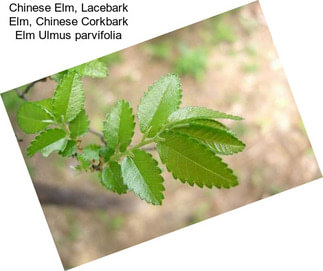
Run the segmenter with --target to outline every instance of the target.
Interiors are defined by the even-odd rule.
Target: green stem
[[[156,139],[154,136],[153,138],[145,140],[144,138],[137,144],[125,151],[126,152],[118,153],[114,154],[110,159],[111,160],[117,161],[121,158],[127,155],[131,155],[131,154],[134,150],[138,149],[143,146],[150,144],[156,141]]]
[[[148,135],[149,131],[149,130],[144,134],[140,142],[132,147],[128,149],[124,152],[120,153],[119,152],[113,155],[110,159],[110,160],[117,161],[123,157],[129,155],[131,155],[133,151],[140,148],[144,146],[152,143],[156,143],[162,140],[160,137],[160,133],[161,134],[173,124],[171,123],[167,123],[169,124],[164,125],[157,134],[153,137],[149,139],[146,139]]]
[[[129,147],[129,151],[133,151],[141,147],[152,143],[155,142],[156,138],[154,136],[153,138],[141,141],[141,142],[134,146],[130,148]]]

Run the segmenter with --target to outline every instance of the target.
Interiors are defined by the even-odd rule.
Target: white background
[[[323,250],[323,183],[320,179],[205,221],[100,259],[76,268],[75,271],[96,270],[257,270],[323,270],[322,254]],[[178,28],[212,16],[251,1],[236,0],[210,1],[203,0],[197,1],[130,1],[132,8],[132,25],[127,31],[126,39],[121,42],[91,42],[79,44],[67,43],[63,46],[58,43],[25,42],[13,40],[7,26],[8,8],[9,1],[1,0],[1,11],[0,90],[4,91],[56,72]],[[2,186],[0,192],[0,248],[1,252],[0,270],[63,270],[60,260],[25,165],[2,102],[0,102],[0,178]],[[323,23],[321,1],[264,0],[260,2],[295,98],[321,169],[323,164],[323,113],[322,74],[323,52],[322,29]]]

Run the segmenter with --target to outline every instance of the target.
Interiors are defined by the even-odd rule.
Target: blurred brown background
[[[183,105],[204,106],[229,113],[243,116],[245,120],[238,123],[226,122],[246,144],[246,149],[241,153],[225,159],[238,175],[240,185],[229,190],[203,189],[180,183],[164,170],[166,191],[163,205],[159,207],[148,205],[130,192],[126,195],[120,196],[106,190],[98,183],[96,176],[89,174],[78,174],[69,166],[76,165],[73,159],[64,159],[55,154],[46,159],[38,154],[32,158],[25,159],[40,199],[51,231],[65,268],[70,268],[194,223],[318,178],[321,174],[300,118],[258,2],[246,6],[187,27],[103,58],[109,68],[109,76],[105,79],[85,79],[86,107],[91,123],[91,128],[100,131],[104,117],[113,103],[122,98],[128,100],[136,110],[140,98],[152,82],[168,72],[176,72],[181,76],[183,87]],[[14,90],[2,95],[17,137],[24,155],[32,136],[27,136],[16,126],[15,113],[20,102]],[[29,100],[37,100],[51,96],[55,87],[55,82],[48,80],[36,84],[28,96]],[[98,142],[97,138],[90,134],[86,137],[88,142]],[[139,140],[138,129],[133,141]]]

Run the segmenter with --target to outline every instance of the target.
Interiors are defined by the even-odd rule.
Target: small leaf
[[[23,104],[22,104],[19,109],[17,115],[17,119],[19,127],[26,133],[30,134],[39,132],[40,131],[46,128],[49,124],[49,123],[43,121],[50,120],[51,120],[51,116],[43,109],[43,107],[38,104],[31,102],[27,102]]]
[[[109,167],[105,167],[102,172],[101,177],[101,184],[108,189],[119,194],[123,194],[127,192],[127,187],[123,182],[122,176],[121,173],[121,169],[120,165],[116,162],[109,162]]]
[[[89,145],[84,148],[82,153],[77,156],[84,158],[83,159],[87,161],[99,160],[99,154],[101,147],[98,145],[92,144],[90,145]]]
[[[171,113],[178,109],[181,102],[182,93],[180,80],[176,75],[172,74],[168,74],[162,77],[151,86],[149,88],[140,102],[138,109],[138,117],[140,125],[140,129],[143,134],[149,130],[148,137],[153,137],[160,130],[163,125],[167,120]]]
[[[75,140],[68,140],[68,141],[64,149],[59,152],[59,154],[63,156],[64,157],[70,157],[76,154],[77,150],[76,144]]]
[[[89,127],[89,122],[88,118],[84,109],[82,109],[80,113],[69,123],[69,127],[70,133],[71,138],[75,139],[80,136],[84,135],[88,131]]]
[[[185,107],[179,109],[171,114],[168,119],[169,122],[175,122],[175,123],[179,122],[183,123],[184,122],[189,122],[193,120],[200,119],[215,119],[213,118],[223,119],[242,120],[242,118],[241,117],[228,114],[219,111],[215,111],[207,108],[201,107]]]
[[[56,88],[54,95],[53,107],[55,115],[58,121],[61,121],[63,116],[64,121],[69,122],[73,120],[80,112],[84,106],[84,95],[83,84],[81,80],[81,76],[74,72],[68,72],[63,78]]]
[[[122,170],[123,181],[125,185],[127,185],[129,190],[131,190],[142,199],[149,203],[156,205],[161,205],[164,197],[163,194],[164,189],[162,176],[160,175],[161,171],[158,165],[157,161],[154,160],[151,155],[144,151],[140,150],[133,150],[133,157],[127,156],[123,161],[121,166]]]
[[[226,130],[192,123],[187,126],[180,127],[172,129],[173,131],[188,135],[189,136],[199,140],[210,148],[216,153],[224,155],[229,155],[240,152],[245,148],[245,144],[238,139],[233,135],[227,132]]]
[[[65,148],[66,143],[67,141],[65,137],[66,135],[65,131],[56,128],[54,129],[49,129],[42,132],[31,142],[27,150],[27,155],[31,157],[32,156],[37,152],[42,152],[43,156],[48,156],[51,152],[56,151],[60,151]]]
[[[74,168],[77,170],[82,171],[82,170],[86,171],[90,169],[91,163],[90,161],[85,159],[82,155],[77,155],[76,157],[79,162],[81,162]]]
[[[132,109],[127,101],[121,100],[116,103],[109,114],[108,114],[104,123],[103,132],[104,138],[109,148],[114,150],[118,147],[121,152],[125,151],[131,142],[132,137],[134,133],[134,129],[135,125],[134,120],[134,116],[132,112]]]
[[[107,76],[108,72],[108,70],[106,66],[103,62],[98,59],[95,59],[95,60],[85,63],[71,69],[69,69],[75,71],[79,74],[84,77],[101,78],[103,78]]]
[[[228,188],[232,186],[236,186],[238,183],[237,178],[222,160],[218,157],[207,147],[196,140],[185,135],[170,131],[162,133],[161,137],[165,139],[157,144],[157,149],[162,162],[166,165],[167,169],[173,174],[174,178],[178,178],[183,182],[187,182],[191,185],[197,184],[200,187],[206,186],[210,188],[213,186]]]

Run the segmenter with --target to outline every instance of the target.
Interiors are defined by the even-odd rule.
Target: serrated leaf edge
[[[55,89],[52,103],[53,107],[53,112],[56,116],[57,112],[55,106],[55,105],[57,98],[57,91],[56,91],[59,86],[64,80],[64,79],[72,73],[73,73],[75,77],[76,73],[80,78],[81,84],[82,82],[83,89],[82,93],[82,97],[81,97],[83,102],[82,103],[83,105],[79,112],[77,113],[73,119],[69,120],[68,121],[68,123],[69,122],[73,121],[80,112],[81,112],[83,108],[84,110],[85,98],[84,85],[82,80],[82,76],[78,73],[75,71],[69,71],[63,75],[63,77],[58,84]],[[65,113],[66,116],[68,107],[67,106]],[[58,119],[56,120],[59,122],[62,120]],[[74,79],[73,77],[73,81],[74,83]],[[65,118],[65,121],[67,121],[67,120]],[[70,99],[70,96],[69,97]]]
[[[178,111],[174,111],[168,118],[168,123],[174,123],[174,124],[183,122],[188,121],[196,120],[201,119],[211,119],[209,120],[218,119],[226,119],[238,121],[244,120],[242,117],[226,113],[221,111],[215,110],[209,108],[197,106],[185,106],[187,107],[178,108],[177,110],[185,109],[186,108],[201,108],[207,109],[216,113],[224,114],[226,116],[211,117],[205,116],[207,117],[200,117],[202,116],[187,118],[189,119],[175,120],[171,120],[171,116],[175,113]]]
[[[160,155],[159,156],[161,161],[166,167],[168,172],[170,172],[174,178],[179,180],[183,183],[187,183],[191,186],[193,187],[195,185],[201,188],[205,186],[208,188],[216,187],[220,189],[220,188],[224,188],[228,189],[231,187],[237,186],[239,183],[236,175],[235,175],[233,170],[218,156],[210,149],[205,145],[200,142],[200,141],[185,134],[183,134],[176,132],[171,131],[167,131],[167,133],[179,134],[182,136],[184,136],[190,140],[193,141],[201,146],[205,149],[212,155],[216,157],[221,164],[223,164],[226,169],[231,173],[234,178],[234,180],[230,180],[230,183],[234,181],[236,182],[229,185],[231,186],[227,187],[222,186],[224,185],[219,186],[215,184],[213,185],[202,184],[201,186],[198,184],[193,180],[185,180],[179,177],[171,171],[167,165],[165,160],[164,162]],[[216,174],[221,176],[222,178],[221,174]],[[158,146],[157,149],[158,151]]]
[[[48,129],[44,130],[37,135],[30,143],[27,149],[27,156],[31,157],[35,155],[36,153],[32,155],[30,155],[29,150],[33,145],[39,138],[40,137],[45,133],[49,131],[54,130],[63,131],[65,134],[65,138],[66,136],[66,135],[65,131],[61,129],[57,128],[50,128],[52,129]]]
[[[225,132],[228,136],[233,138],[238,141],[242,145],[231,145],[237,147],[241,147],[241,150],[235,151],[231,151],[227,153],[222,152],[222,153],[219,152],[211,146],[205,142],[203,140],[187,134],[185,132],[179,131],[175,131],[176,127],[175,127],[172,129],[171,130],[180,134],[188,136],[191,138],[195,139],[210,149],[210,150],[219,155],[231,155],[239,153],[243,151],[246,145],[244,142],[243,142],[233,134],[229,132],[225,129],[217,128],[205,125],[190,123],[189,126],[204,127],[209,129],[210,130],[214,130],[215,134],[216,132],[216,130],[223,132]],[[217,143],[220,144],[222,143]]]
[[[25,102],[27,103],[23,103],[19,108],[17,112],[17,122],[20,129],[27,134],[34,134],[40,132],[38,131],[33,133],[27,132],[20,127],[22,127],[21,125],[20,118],[18,117],[20,113],[19,113],[23,105],[24,106],[26,104],[34,104],[32,105],[38,107],[42,110],[47,114],[48,118],[49,119],[39,121],[43,123],[48,125],[41,130],[40,131],[42,131],[48,127],[51,124],[44,121],[48,120],[52,120],[52,118],[50,114],[44,108],[44,107],[36,103],[32,102]]]
[[[116,101],[115,105],[120,102],[127,104],[127,105],[130,110],[132,122],[131,121],[131,126],[128,127],[131,128],[131,135],[130,139],[126,142],[127,148],[126,146],[126,150],[132,141],[135,131],[134,131],[136,123],[135,122],[135,116],[133,112],[133,108],[131,106],[129,102],[124,99],[123,99]],[[107,120],[111,112],[110,112],[106,114],[105,119],[103,122],[103,127],[102,131],[104,135],[104,129],[108,129],[107,122]],[[117,146],[114,151],[114,154],[116,150],[120,148],[119,144],[117,144]],[[119,133],[118,134],[119,136]]]
[[[102,186],[106,188],[107,190],[111,191],[120,195],[126,194],[127,193],[129,188],[128,187],[126,184],[125,185],[122,179],[122,181],[123,185],[128,188],[125,190],[127,191],[122,191],[120,192],[116,190],[108,188],[104,183],[103,180],[103,170],[104,172],[105,167],[102,171],[101,173],[100,171],[99,178],[100,182]],[[108,162],[108,167],[110,167],[110,165]],[[119,163],[120,169],[121,171],[121,167]],[[121,174],[121,178],[123,179],[122,177],[122,172]],[[118,163],[117,161],[116,163]]]
[[[161,181],[160,183],[162,188],[160,192],[161,192],[162,195],[159,204],[157,204],[153,202],[149,201],[140,195],[135,193],[132,189],[128,187],[129,190],[131,191],[142,200],[146,201],[146,202],[151,204],[153,205],[162,205],[162,202],[164,198],[165,198],[163,193],[162,192],[165,191],[165,188],[163,184],[164,183],[164,179],[161,175],[162,172],[157,161],[155,160],[151,154],[145,151],[141,150],[139,150],[146,153],[153,162],[156,167],[158,170],[158,174],[159,178]],[[132,161],[132,157],[131,156],[127,156],[125,158],[129,157]]]
[[[70,137],[75,140],[76,139],[79,137],[83,136],[84,135],[89,131],[90,125],[90,121],[88,115],[85,110],[84,107],[79,113],[79,115],[82,111],[83,109],[84,111],[86,116],[87,122],[87,130],[83,133],[79,135],[74,138],[75,137]],[[75,120],[78,115],[73,119],[73,120],[69,122],[69,124]]]
[[[177,73],[167,73],[167,74],[162,76],[158,79],[154,80],[152,84],[148,87],[148,90],[144,92],[143,96],[141,98],[139,103],[137,107],[137,117],[139,120],[139,114],[138,116],[140,106],[141,106],[143,100],[148,94],[152,87],[157,83],[168,76],[174,76],[178,79],[180,92],[178,104],[176,106],[176,110],[178,110],[180,105],[181,105],[182,101],[183,94],[182,85],[180,78]],[[140,124],[139,122],[139,127],[141,132],[144,133],[150,128],[148,127],[144,132],[142,129]],[[166,121],[167,123],[167,120]]]

